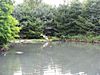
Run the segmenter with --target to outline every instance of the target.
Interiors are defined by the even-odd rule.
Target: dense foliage
[[[13,16],[14,14],[14,18],[15,16],[20,22],[19,26],[23,27],[22,28],[22,30],[20,32],[20,36],[23,38],[40,38],[41,33],[43,33],[44,28],[48,27],[49,26],[54,26],[52,27],[56,26],[54,24],[54,20],[53,9],[49,6],[44,4],[40,4],[36,7],[33,8],[33,9],[29,6],[27,6],[27,2],[26,4],[16,6],[15,10]]]
[[[86,3],[85,16],[86,14],[85,18],[86,16],[89,20],[90,18],[90,21],[95,25],[94,32],[95,30],[96,34],[99,34],[100,32],[100,0],[88,0],[88,2]]]
[[[43,32],[45,28],[50,27],[52,27],[54,29],[53,36],[65,37],[71,35],[69,36],[83,35],[87,35],[91,34],[94,35],[99,35],[100,29],[100,0],[85,0],[84,3],[79,2],[81,1],[75,0],[74,0],[70,3],[66,5],[65,4],[61,5],[58,7],[53,7],[45,4],[40,0],[25,0],[24,3],[21,4],[16,6],[15,9],[14,14],[13,12],[14,18],[15,16],[20,23],[19,26],[22,27],[20,34],[22,36],[25,38],[40,38],[40,36]]]
[[[14,18],[13,17],[11,14],[13,13],[13,6],[11,2],[10,1],[10,0],[9,1],[8,3],[8,0],[0,0],[0,45],[7,44],[8,42],[16,37],[18,37],[19,27],[15,26],[18,24],[18,21]]]

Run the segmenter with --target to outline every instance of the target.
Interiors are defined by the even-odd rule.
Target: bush
[[[12,14],[13,10],[13,5],[9,3],[8,3],[5,1],[1,1],[0,4],[0,45],[6,44],[11,40],[12,40],[16,37],[18,37],[18,33],[20,29],[20,28],[16,26],[18,23],[18,21],[14,18],[13,18],[11,14]]]

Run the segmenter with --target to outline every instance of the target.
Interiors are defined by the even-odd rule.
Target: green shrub
[[[9,3],[6,3],[6,1],[1,1],[0,4],[0,45],[6,44],[11,40],[12,40],[16,37],[18,37],[18,33],[20,29],[20,28],[16,26],[18,23],[18,21],[14,18],[13,17],[11,14],[12,14],[13,10],[13,5]]]

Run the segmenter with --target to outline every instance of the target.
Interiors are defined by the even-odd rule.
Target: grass
[[[31,41],[36,42],[44,42],[48,40],[43,39],[34,39]],[[56,41],[61,40],[59,38],[55,37],[50,37],[50,41]]]
[[[64,39],[70,39],[74,41],[87,42],[93,43],[96,42],[100,42],[100,34],[99,36],[87,35],[78,35],[74,36],[68,36]]]
[[[43,39],[32,39],[33,43],[40,42],[45,42],[47,40]]]
[[[42,42],[46,42],[47,40],[42,38],[40,39],[20,39],[12,40],[11,43],[33,43]],[[50,41],[54,41],[61,40],[59,38],[55,37],[50,37]]]
[[[50,36],[50,41],[54,41],[63,40],[68,40],[76,42],[90,42],[88,43],[100,42],[100,36],[86,35],[80,35],[70,36],[68,35],[63,38],[51,37]],[[43,39],[20,39],[24,41],[20,42],[20,40],[18,39],[14,41],[11,42],[14,43],[33,43],[42,42],[46,42],[48,40],[46,40],[42,38]]]

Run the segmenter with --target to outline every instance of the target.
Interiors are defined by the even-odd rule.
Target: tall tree
[[[63,32],[64,35],[71,34],[78,34],[79,32],[79,26],[77,26],[76,21],[78,18],[78,16],[80,16],[82,12],[82,9],[81,4],[78,0],[74,0],[71,4],[72,5],[67,6],[69,5],[63,5],[59,8],[58,9],[58,15],[57,16],[59,17],[57,17],[59,24],[58,26],[61,26],[57,28],[61,28],[59,30],[61,31],[58,33]]]
[[[100,0],[87,0],[86,8],[85,13],[86,17],[91,20],[92,23],[95,24],[95,31],[96,33],[100,33]]]
[[[59,33],[65,35],[65,36],[68,35],[72,35],[85,34],[90,31],[92,31],[92,30],[94,26],[90,21],[89,19],[83,16],[83,8],[81,3],[79,2],[81,1],[75,0],[73,1],[72,1],[70,5],[62,5],[62,6],[58,8],[58,13],[56,15],[56,19],[58,23],[58,27]]]
[[[31,9],[33,9],[39,5],[42,1],[43,0],[24,0],[24,2],[26,5],[31,7]]]
[[[11,14],[13,13],[13,6],[12,3],[10,2],[10,0],[2,0],[0,1],[0,45],[2,45],[8,43],[10,40],[14,39],[15,37],[18,37],[18,32],[19,32],[19,29],[21,29],[19,27],[16,26],[18,24],[18,21],[15,18],[13,18],[13,16]],[[9,2],[8,2],[9,1]]]

